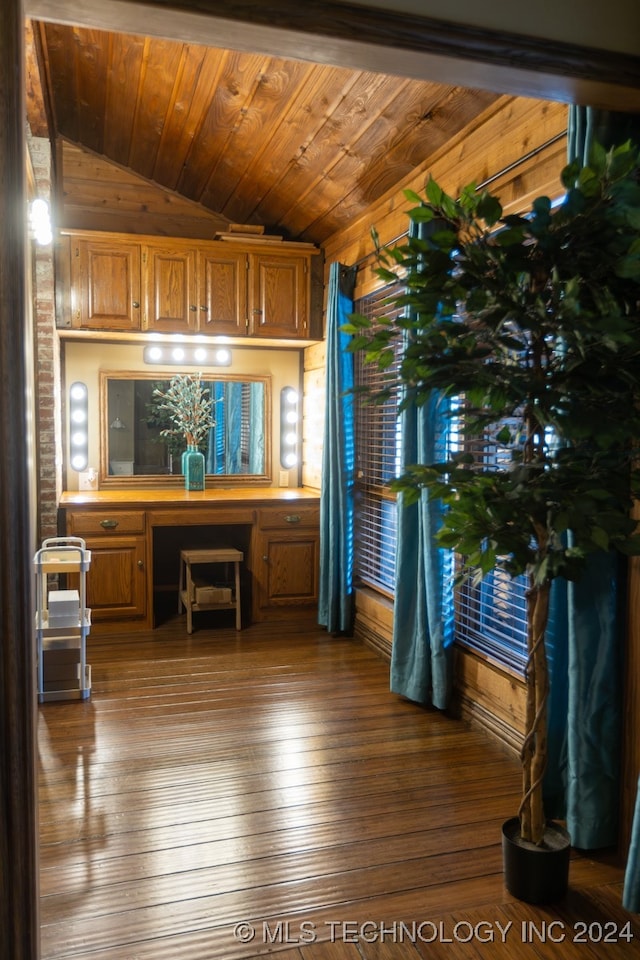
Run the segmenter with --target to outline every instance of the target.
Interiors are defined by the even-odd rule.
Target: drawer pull
[[[302,518],[298,515],[285,515],[284,520],[288,523],[299,523],[301,519]]]
[[[106,529],[115,529],[118,525],[118,521],[113,519],[105,519],[100,521],[101,526]]]

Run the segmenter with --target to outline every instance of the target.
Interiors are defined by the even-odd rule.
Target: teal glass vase
[[[186,490],[205,490],[205,459],[203,453],[199,451],[196,446],[190,445],[183,455],[183,459],[182,464]]]

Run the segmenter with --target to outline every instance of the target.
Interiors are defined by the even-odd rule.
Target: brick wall
[[[34,379],[36,420],[37,526],[37,540],[57,535],[57,506],[62,488],[62,465],[59,453],[62,449],[62,406],[59,344],[55,321],[55,280],[53,245],[40,246],[31,240],[33,258],[32,271],[32,311],[34,327]],[[32,137],[28,132],[27,140],[37,195],[51,202],[52,160],[50,143],[46,138]]]

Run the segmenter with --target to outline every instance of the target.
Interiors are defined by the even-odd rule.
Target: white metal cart
[[[91,612],[86,605],[86,574],[90,567],[91,555],[83,539],[75,537],[46,538],[34,558],[36,614],[35,628],[37,649],[37,689],[39,701],[89,698],[91,688],[91,669],[86,660],[86,640],[91,624]],[[78,589],[59,589],[60,574],[73,574]]]

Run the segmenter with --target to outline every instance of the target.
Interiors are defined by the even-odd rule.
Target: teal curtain
[[[402,494],[398,498],[397,537],[391,670],[391,690],[413,701],[443,709],[448,705],[452,683],[451,657],[454,634],[452,555],[435,544],[434,536],[441,523],[441,504],[422,491],[419,502],[406,506]],[[443,396],[433,393],[427,402],[419,407],[409,402],[400,414],[401,452],[401,471],[412,464],[434,462],[445,459],[449,405]],[[441,227],[437,220],[427,224],[411,223],[410,235],[426,240]]]
[[[631,841],[629,850],[623,890],[622,904],[625,909],[636,913],[640,913],[640,779],[638,783],[636,804],[632,827]]]
[[[586,645],[581,642],[573,657],[574,662],[571,700],[575,701],[575,710],[568,715],[566,757],[569,776],[574,779],[570,762],[570,744],[586,756],[584,786],[587,803],[584,807],[568,798],[568,814],[573,808],[576,821],[574,844],[593,838],[615,842],[620,778],[620,712],[623,693],[622,676],[623,617],[613,618],[617,585],[623,581],[614,558],[606,558],[601,567],[593,569],[577,589],[583,591],[580,609],[584,614],[576,627],[593,638]],[[605,111],[590,107],[570,106],[568,122],[568,160],[587,162],[591,143],[595,140],[607,148],[630,140],[640,143],[640,117],[636,114]],[[623,906],[630,911],[640,912],[640,788],[639,784],[623,893]],[[600,644],[593,636],[598,623],[602,627]],[[562,694],[554,693],[559,701],[558,709],[562,709]],[[585,847],[598,844],[582,842]],[[597,690],[602,696],[593,696]]]
[[[239,474],[243,472],[241,455],[242,451],[242,383],[234,381],[230,381],[225,384],[226,401],[225,405],[226,411],[225,423],[226,437],[225,449],[226,453],[226,464],[224,472],[228,474]]]
[[[640,117],[635,114],[603,110],[587,106],[570,105],[569,110],[567,136],[567,154],[569,163],[578,158],[583,165],[587,163],[591,144],[594,140],[607,148],[631,140],[637,143],[640,139]]]
[[[225,385],[223,381],[216,381],[213,385],[212,399],[213,403],[213,416],[216,423],[210,428],[206,456],[206,474],[226,474],[225,453],[225,421],[226,417],[225,400]]]
[[[264,401],[264,384],[258,382],[215,381],[212,388],[212,395],[215,423],[209,431],[206,455],[206,473],[219,475],[232,474],[263,474],[265,470]],[[249,438],[243,437],[243,411],[247,397],[249,410]]]
[[[451,555],[435,545],[434,535],[440,525],[441,505],[422,491],[419,501],[406,507],[400,494],[398,505],[398,527],[391,672],[391,690],[413,701],[443,709],[448,705],[451,689],[451,653],[454,629],[452,596]],[[411,404],[401,414],[402,446],[402,467],[417,463],[435,462],[444,458],[444,439],[446,435],[447,405],[442,397],[434,393],[426,404],[420,407]]]
[[[265,391],[262,382],[250,382],[250,395],[249,399],[250,415],[249,474],[259,474],[265,472],[265,450],[264,421],[264,399]]]
[[[553,586],[550,622],[547,636],[551,673],[551,692],[549,716],[549,760],[545,783],[545,809],[549,817],[565,819],[574,846],[583,849],[596,849],[614,845],[617,839],[619,802],[622,681],[621,665],[623,621],[619,608],[619,559],[611,554],[593,559],[580,581],[574,584],[558,579]]]
[[[353,543],[354,483],[353,355],[346,350],[351,337],[341,330],[353,308],[353,296],[356,270],[337,263],[330,264],[326,328],[326,402],[320,504],[320,565],[318,622],[333,633],[348,633],[352,630],[353,612]]]

